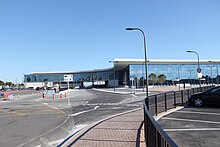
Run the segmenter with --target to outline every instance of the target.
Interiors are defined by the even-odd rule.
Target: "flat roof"
[[[99,72],[103,72],[108,71],[113,69],[113,66],[112,68],[98,69],[92,70],[78,71],[58,71],[44,72],[32,72],[32,74],[71,74],[86,73],[91,73],[99,71]]]
[[[191,60],[175,59],[148,59],[148,63],[149,65],[156,64],[164,65],[175,64],[177,65],[182,64],[198,64],[198,60]],[[145,59],[126,59],[116,58],[115,60],[114,58],[115,66],[116,70],[119,70],[124,68],[131,64],[145,64]],[[199,60],[199,63],[202,64],[220,64],[220,60],[217,60],[209,59],[207,60]],[[213,61],[211,62],[208,61]]]
[[[148,59],[148,64],[198,64],[198,60],[191,60],[175,59]],[[143,59],[124,59],[117,58],[113,60],[115,61],[113,62],[116,62],[118,64],[126,63],[127,64],[144,64],[145,62],[145,60]],[[220,64],[220,60],[207,59],[205,60],[199,60],[199,63],[202,64],[213,64],[215,63]],[[208,62],[211,61],[213,62]]]

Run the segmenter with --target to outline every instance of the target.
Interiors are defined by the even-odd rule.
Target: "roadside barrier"
[[[187,102],[189,96],[194,93],[198,92],[202,92],[209,89],[210,88],[214,86],[205,86],[207,87],[202,87],[177,91],[170,92],[154,95],[148,96],[144,101],[144,134],[146,145],[148,147],[177,147],[177,145],[168,135],[160,126],[156,120],[154,119],[153,115],[156,115],[162,112],[165,112],[170,109],[174,108],[178,105],[179,105],[183,106],[185,102]],[[151,104],[149,104],[149,109],[146,104],[147,100],[148,99]],[[149,100],[154,100],[152,101]]]

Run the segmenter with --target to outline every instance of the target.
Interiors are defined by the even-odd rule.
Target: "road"
[[[219,139],[220,137],[220,132],[219,134],[220,128],[220,113],[219,115],[220,110],[219,107],[215,107],[211,106],[207,107],[202,107],[200,108],[192,106],[188,106],[178,111],[172,113],[161,118],[158,122],[160,125],[168,134],[175,142],[178,146],[191,147],[219,147],[220,145]]]
[[[19,147],[26,146],[55,146],[69,135],[77,130],[90,124],[113,115],[130,110],[142,107],[142,102],[145,97],[145,94],[141,94],[134,97],[130,94],[118,94],[98,91],[91,89],[81,89],[77,90],[72,90],[69,94],[71,106],[67,104],[67,98],[63,97],[61,98],[57,95],[54,100],[53,98],[43,99],[41,94],[34,94],[23,96],[16,98],[16,96],[14,101],[0,102],[0,114],[1,119],[0,124],[0,136],[1,144],[5,146],[15,146]]]

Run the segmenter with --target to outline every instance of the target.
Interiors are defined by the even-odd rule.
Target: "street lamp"
[[[214,65],[210,66],[206,66],[209,67],[211,70],[211,80],[213,86],[212,72],[212,68]]]
[[[179,92],[180,90],[180,72],[179,71],[181,66],[184,66],[186,64],[182,64],[178,66],[178,71],[179,83]]]
[[[186,51],[189,53],[195,53],[197,56],[198,61],[198,65],[197,72],[200,73],[201,71],[199,63],[199,56],[197,52],[193,51]]]
[[[135,30],[140,31],[142,33],[144,41],[144,47],[145,59],[145,63],[146,77],[146,95],[147,99],[146,97],[146,104],[149,111],[149,107],[148,92],[148,83],[147,68],[147,50],[146,41],[145,37],[146,39],[144,31],[139,28],[126,28],[126,30],[130,31]]]
[[[208,61],[208,62],[213,63],[215,64],[217,72],[217,80],[216,78],[217,81],[218,86],[219,84],[219,79],[218,70],[218,66],[216,62],[212,61]]]
[[[192,83],[191,74],[193,70],[194,69],[190,69],[188,70],[190,74],[189,79],[190,79],[189,82],[191,86]]]
[[[115,79],[115,64],[118,62],[116,61],[113,60],[113,61],[109,61],[110,64],[112,62],[114,67],[114,93],[115,91],[115,86],[116,88]]]
[[[199,61],[199,57],[198,53],[194,51],[189,50],[186,52],[191,53],[195,53],[197,55],[198,63],[198,67],[196,71],[199,73],[201,72],[200,64]],[[201,82],[199,77],[198,76],[199,80],[199,85],[201,89]]]

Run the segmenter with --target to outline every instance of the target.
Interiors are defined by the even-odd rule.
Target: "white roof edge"
[[[84,72],[82,73],[91,72],[95,72],[98,70],[87,70],[83,71],[73,71],[75,72],[71,71],[58,71],[44,72],[32,72],[32,74],[71,74],[76,73],[80,73]],[[109,67],[111,68],[99,69],[100,72],[103,71],[111,70],[113,67]]]
[[[170,63],[189,63],[194,64],[198,63],[198,60],[197,59],[193,60],[189,59],[148,59],[148,62],[153,64],[156,63],[161,63],[165,64]],[[146,59],[127,59],[115,58],[114,61],[117,62],[121,62],[134,63],[134,62],[138,63],[143,62],[144,64],[145,60]],[[204,63],[214,64],[215,62],[219,64],[220,64],[220,60],[206,59],[200,59],[199,62]],[[210,62],[208,61],[212,61],[212,63]]]
[[[196,62],[199,60],[195,59],[196,60],[188,59],[147,59],[150,61],[173,61],[171,62],[176,61],[196,61]],[[122,58],[124,59],[120,58],[115,58],[114,61],[143,61],[144,63],[145,59],[128,59]],[[220,58],[219,60],[213,59],[215,60],[211,59],[201,59],[198,61],[208,61],[206,62],[210,61],[215,62],[220,62]]]

